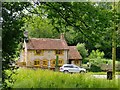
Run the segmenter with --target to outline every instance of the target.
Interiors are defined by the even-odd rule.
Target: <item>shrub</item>
[[[100,67],[94,64],[92,64],[90,68],[90,71],[94,72],[98,72],[102,71]]]
[[[104,52],[101,52],[97,49],[96,51],[94,50],[93,49],[89,56],[89,58],[103,58],[104,56]]]

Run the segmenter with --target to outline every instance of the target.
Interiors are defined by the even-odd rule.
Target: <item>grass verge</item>
[[[92,77],[90,73],[82,74],[66,74],[59,72],[53,72],[53,71],[37,69],[38,70],[26,69],[20,69],[16,72],[18,73],[17,75],[13,75],[12,78],[16,80],[14,84],[11,86],[14,88],[118,88],[118,81],[117,79],[113,80],[101,79]]]

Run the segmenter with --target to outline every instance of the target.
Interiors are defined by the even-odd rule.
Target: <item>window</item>
[[[39,55],[43,55],[43,50],[37,50],[36,49],[35,54]]]
[[[71,66],[64,66],[64,68],[73,68],[73,66],[69,65]]]
[[[77,60],[73,62],[76,64],[79,64],[79,60]]]
[[[50,62],[51,67],[55,67],[56,62],[55,59],[52,59]]]
[[[63,55],[63,50],[57,50],[56,49],[55,54],[62,55]]]
[[[43,65],[47,65],[47,62],[45,61],[43,61]]]
[[[26,62],[22,62],[22,65],[26,65]]]
[[[51,53],[50,49],[48,52],[49,53]]]
[[[62,60],[59,60],[59,64],[62,64]]]
[[[39,66],[40,65],[40,61],[39,60],[35,60],[34,62],[34,66]]]
[[[53,64],[55,64],[55,61],[53,61]]]
[[[48,61],[47,60],[43,60],[43,66],[48,66]]]
[[[79,67],[75,67],[73,68],[77,68]]]
[[[63,64],[63,59],[59,59],[58,64],[60,66],[64,65]]]

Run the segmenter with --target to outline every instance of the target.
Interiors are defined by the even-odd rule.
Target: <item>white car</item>
[[[61,73],[62,72],[69,73],[67,72],[73,73],[77,73],[78,72],[79,73],[86,72],[86,69],[85,69],[81,67],[79,67],[73,64],[65,64],[61,67],[60,68]]]

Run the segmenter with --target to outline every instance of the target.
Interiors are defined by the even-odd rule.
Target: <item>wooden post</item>
[[[113,66],[113,78],[115,78],[115,67],[116,55],[116,43],[114,39],[112,42],[112,54]],[[113,40],[114,38],[114,31],[113,33]]]
[[[116,24],[114,20],[114,26],[113,24],[114,29],[113,27],[112,38],[112,54],[113,66],[112,70],[113,74],[113,80],[115,77],[115,67],[116,55]],[[114,1],[114,10],[113,8],[114,12],[114,17],[115,17],[115,0]],[[115,18],[114,18],[114,19],[115,19]]]

